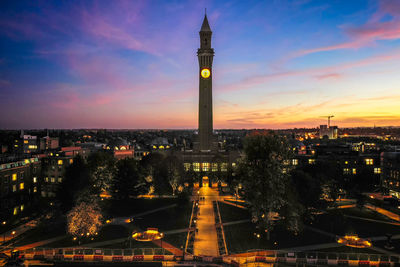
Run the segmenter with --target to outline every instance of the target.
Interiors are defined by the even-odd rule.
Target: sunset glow
[[[0,129],[38,128],[171,128],[197,128],[198,88],[198,65],[196,51],[199,46],[198,36],[205,8],[213,31],[213,47],[216,52],[212,68],[214,128],[275,128],[316,127],[327,122],[324,116],[335,115],[330,124],[341,127],[374,126],[400,126],[400,1],[317,1],[300,0],[296,1],[68,1],[7,1],[0,4]]]

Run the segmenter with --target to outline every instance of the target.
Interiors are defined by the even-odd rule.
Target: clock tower
[[[199,99],[198,126],[199,146],[199,150],[205,152],[213,150],[213,122],[212,99],[212,65],[214,54],[214,50],[211,46],[211,39],[212,33],[208,21],[207,16],[205,15],[200,32],[200,47],[197,52],[199,67]]]

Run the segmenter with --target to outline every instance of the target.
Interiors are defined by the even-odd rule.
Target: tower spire
[[[204,18],[200,32],[211,32],[211,29],[208,22],[207,15],[205,14]]]

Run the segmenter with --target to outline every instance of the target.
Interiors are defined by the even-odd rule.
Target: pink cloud
[[[350,39],[349,41],[337,44],[308,49],[304,49],[291,54],[287,59],[299,57],[314,53],[338,50],[347,49],[358,49],[369,45],[373,45],[376,41],[383,40],[394,40],[400,38],[400,6],[399,1],[395,0],[392,1],[388,0],[381,0],[378,9],[364,25],[358,26],[343,26],[344,32]],[[382,22],[381,19],[387,15],[393,16],[391,20]]]
[[[327,73],[325,74],[318,75],[314,76],[319,80],[330,79],[337,79],[341,77],[341,75],[337,73]]]

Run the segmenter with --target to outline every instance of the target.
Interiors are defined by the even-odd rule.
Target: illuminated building
[[[0,219],[7,220],[13,217],[22,216],[25,211],[29,210],[30,206],[38,201],[40,196],[40,191],[41,179],[40,175],[41,171],[41,161],[37,158],[26,158],[24,159],[11,161],[6,163],[0,164]]]
[[[382,182],[382,186],[386,192],[395,197],[400,199],[400,152],[383,152],[381,154],[382,176],[381,175]]]
[[[199,67],[199,95],[198,118],[198,132],[197,139],[193,144],[193,149],[186,148],[181,155],[185,171],[187,172],[189,177],[197,177],[200,186],[223,184],[224,181],[234,168],[236,160],[239,156],[238,151],[226,151],[222,146],[218,147],[217,139],[213,133],[213,118],[212,95],[212,66],[214,54],[214,50],[211,46],[211,40],[212,32],[208,22],[207,16],[205,16],[199,33],[200,37],[200,47],[197,52]]]
[[[58,149],[59,147],[59,138],[57,137],[52,137],[46,136],[42,138],[40,138],[39,148],[41,151],[50,150]]]

